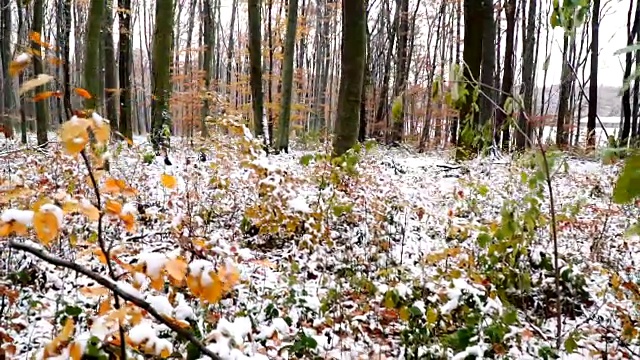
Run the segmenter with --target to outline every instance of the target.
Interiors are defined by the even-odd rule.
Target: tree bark
[[[151,141],[155,150],[169,146],[168,142],[167,131],[171,132],[171,127],[170,100],[172,87],[171,86],[171,51],[173,40],[173,0],[156,1],[156,21],[153,42],[152,71],[152,99],[151,103],[152,119],[152,128]]]
[[[592,7],[592,15],[591,24],[592,34],[590,66],[590,77],[589,98],[587,127],[587,147],[593,149],[595,148],[595,131],[597,114],[598,94],[598,81],[599,39],[599,26],[600,20],[599,16],[600,6],[600,0],[594,0]]]
[[[48,108],[48,98],[40,101],[36,102],[36,126],[37,142],[38,146],[46,146],[48,140],[47,135],[49,119]],[[41,33],[43,26],[45,6],[44,0],[35,0],[33,4],[33,18],[31,30],[35,33]],[[44,73],[44,68],[42,58],[39,56],[33,56],[34,74],[35,76]],[[32,49],[41,49],[41,45],[32,40],[31,45]],[[46,90],[46,86],[38,86],[36,89],[36,93],[40,93]]]
[[[342,6],[343,26],[342,51],[340,87],[338,99],[337,119],[333,144],[333,156],[340,156],[356,144],[358,135],[360,105],[366,53],[366,9],[363,1],[343,0]]]
[[[102,67],[100,63],[100,50],[102,46],[102,41],[101,30],[103,29],[104,7],[104,0],[91,0],[89,18],[86,25],[86,39],[84,77],[84,87],[91,95],[91,99],[85,99],[85,108],[97,111],[101,108],[101,102],[104,95],[104,89],[102,86],[103,72],[101,71]]]
[[[132,139],[133,135],[132,104],[132,98],[131,77],[133,61],[132,54],[132,42],[131,37],[132,31],[130,11],[131,13],[131,0],[118,0],[119,36],[118,63],[119,91],[120,116],[118,124],[119,132],[129,139]]]
[[[463,68],[464,86],[467,93],[466,97],[460,108],[460,118],[459,141],[458,149],[456,152],[456,159],[461,159],[469,156],[477,150],[474,139],[478,129],[479,119],[479,113],[473,109],[473,93],[480,74],[482,55],[483,21],[483,7],[482,2],[474,0],[464,0],[464,31]]]
[[[288,152],[292,94],[293,88],[293,72],[295,52],[294,54],[297,27],[298,9],[298,0],[288,0],[288,8],[286,37],[284,47],[283,69],[282,78],[282,89],[280,113],[278,131],[278,139],[275,151],[277,152],[283,151]]]
[[[264,142],[268,149],[269,139],[269,133],[264,132],[263,115],[264,111],[262,81],[262,58],[261,53],[260,0],[248,0],[249,40],[250,74],[250,83],[252,98],[252,103],[254,131],[256,136],[264,136]]]

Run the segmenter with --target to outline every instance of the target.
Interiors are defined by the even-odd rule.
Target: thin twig
[[[63,267],[69,269],[86,276],[108,289],[118,296],[144,310],[156,320],[169,328],[192,343],[204,354],[208,356],[213,360],[221,360],[221,358],[208,348],[189,331],[170,321],[162,315],[146,301],[125,291],[121,288],[113,281],[79,264],[55,257],[41,250],[20,242],[13,240],[9,240],[9,247],[29,253],[53,265]]]

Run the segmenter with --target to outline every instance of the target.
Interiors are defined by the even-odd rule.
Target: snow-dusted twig
[[[44,251],[14,240],[9,240],[9,246],[15,249],[29,253],[53,265],[63,267],[84,275],[113,292],[116,295],[144,310],[155,319],[189,341],[199,349],[204,354],[208,356],[213,360],[221,360],[219,356],[209,349],[189,331],[170,321],[162,315],[149,303],[142,299],[127,292],[119,287],[113,281],[77,263],[74,263],[48,254]]]

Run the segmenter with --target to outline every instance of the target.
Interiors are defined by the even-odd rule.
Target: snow
[[[64,222],[64,213],[62,209],[56,205],[54,204],[44,204],[40,207],[39,211],[42,212],[49,212],[53,214],[56,218],[59,227],[62,227]]]
[[[32,56],[31,54],[27,53],[21,53],[15,58],[15,62],[21,64],[28,62],[29,62]]]
[[[114,240],[112,255],[117,279],[113,281],[120,289],[149,303],[159,313],[188,327],[196,326],[206,346],[226,359],[286,359],[285,347],[297,343],[303,334],[318,342],[308,357],[351,359],[408,359],[412,350],[424,356],[451,359],[487,356],[493,345],[488,341],[487,328],[500,323],[513,308],[496,291],[500,284],[488,275],[487,265],[474,263],[483,253],[476,241],[477,234],[500,221],[503,203],[521,204],[528,189],[519,180],[524,167],[509,158],[494,162],[490,159],[475,160],[450,169],[439,166],[447,164],[447,153],[417,154],[379,148],[362,157],[358,176],[350,176],[317,162],[302,167],[298,159],[311,152],[294,150],[284,155],[241,155],[243,147],[222,137],[202,148],[207,152],[207,163],[198,162],[196,151],[172,138],[171,168],[161,162],[140,165],[143,154],[150,151],[145,137],[133,137],[138,149],[110,150],[110,176],[125,180],[139,191],[136,197],[122,198],[123,214],[137,214],[136,234],[127,233],[119,221],[105,221],[103,235],[108,245]],[[595,162],[568,158],[569,172],[559,171],[554,181],[558,213],[570,217],[569,204],[583,202],[572,221],[561,222],[560,239],[561,267],[571,270],[573,280],[586,273],[586,289],[594,303],[584,313],[562,319],[566,335],[579,328],[584,334],[574,355],[561,350],[560,359],[589,358],[588,349],[606,349],[602,331],[618,335],[621,328],[617,308],[633,311],[633,298],[610,291],[611,263],[625,285],[637,280],[640,238],[623,236],[639,215],[634,206],[610,206],[608,195],[620,165],[603,165]],[[32,269],[44,272],[21,290],[9,332],[19,346],[18,360],[29,359],[57,334],[55,313],[65,304],[76,304],[84,310],[74,338],[86,340],[88,333],[105,340],[118,331],[94,311],[105,296],[77,296],[77,288],[96,286],[85,277],[44,263],[31,256],[14,252],[1,268]],[[166,262],[180,255],[188,261],[187,273],[205,286],[213,282],[209,274],[233,265],[241,279],[218,304],[208,305],[182,286],[167,283],[159,290],[148,285],[151,278],[165,277]],[[515,323],[505,326],[504,351],[516,359],[537,359],[540,347],[555,346],[555,318],[536,318],[535,330],[521,310]],[[96,248],[95,236],[97,225],[74,213],[62,214],[46,206],[66,223],[65,234],[76,235],[76,245],[50,246],[47,251],[109,277],[106,267],[85,254]],[[157,355],[164,350],[185,354],[187,344],[145,313],[137,324],[127,324],[129,338]],[[385,294],[392,293],[422,321],[437,314],[439,320],[430,339],[410,349],[404,346],[400,333],[411,328],[385,305]],[[552,248],[547,226],[543,224],[514,266],[526,263],[543,266]],[[472,311],[478,323],[468,345],[453,349],[438,334],[462,328],[466,311]],[[25,184],[38,184],[42,176],[35,170],[51,162],[51,158],[28,155],[20,176]],[[34,214],[20,202],[3,205],[0,220],[30,223]],[[82,164],[67,158],[59,167],[61,172],[83,180]],[[84,204],[92,189],[78,180],[75,193],[58,201],[75,199]],[[180,180],[178,188],[169,192],[159,186],[160,174],[168,172]],[[531,278],[534,287],[553,286],[553,277],[543,277],[544,271],[538,269]],[[590,244],[601,235],[606,245],[601,254],[591,254]],[[256,227],[265,226],[261,235],[241,229],[243,220]],[[335,206],[349,205],[351,209],[340,217],[332,215]],[[468,230],[468,239],[449,233],[456,227]],[[533,299],[531,309],[548,307],[545,299]],[[548,202],[540,201],[541,217],[548,216]],[[589,194],[597,183],[605,195],[600,197]],[[295,230],[287,229],[287,221],[304,225]],[[477,186],[487,186],[487,196],[478,195]],[[38,245],[33,237],[25,237],[24,243]],[[59,189],[46,187],[42,190],[55,195]],[[611,340],[610,349],[625,350]],[[67,189],[66,179],[54,186]],[[525,329],[533,333],[525,340]]]
[[[8,209],[5,209],[0,216],[0,221],[6,223],[14,221],[26,226],[31,226],[33,222],[34,212],[30,210]]]

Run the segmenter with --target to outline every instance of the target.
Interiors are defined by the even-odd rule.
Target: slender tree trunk
[[[113,37],[113,0],[106,0],[105,8],[106,14],[104,24],[103,36],[104,42],[104,53],[105,61],[103,64],[105,70],[104,75],[104,79],[105,89],[104,96],[106,108],[106,116],[111,122],[113,131],[117,130],[118,118],[118,104],[117,100],[118,86],[118,77],[116,63],[115,47]]]
[[[173,41],[172,37],[173,33],[173,0],[156,1],[156,21],[153,42],[152,71],[152,85],[153,93],[151,111],[152,109],[152,128],[151,141],[156,151],[162,148],[168,147],[168,137],[166,132],[171,130],[172,125],[169,100],[171,96],[171,64],[172,52],[167,49],[171,49]]]
[[[120,116],[118,124],[119,132],[129,139],[132,139],[133,135],[132,106],[132,98],[131,75],[133,62],[131,50],[132,46],[131,34],[132,34],[131,18],[130,14],[131,10],[131,0],[118,0],[119,35],[118,67]]]
[[[230,23],[229,40],[227,50],[226,78],[227,89],[227,93],[231,94],[230,90],[232,73],[232,65],[234,50],[234,28],[236,20],[237,12],[237,0],[233,0]],[[251,3],[248,4],[251,6]],[[258,9],[259,12],[259,6]]]
[[[387,126],[387,121],[389,114],[389,98],[388,100],[389,85],[391,74],[391,69],[393,49],[395,45],[396,35],[400,17],[399,9],[397,9],[394,18],[393,22],[388,30],[389,47],[388,47],[384,64],[383,77],[381,87],[381,91],[375,116],[375,124],[380,130],[376,135],[377,141],[382,141],[386,136],[386,132],[389,130]],[[387,0],[385,10],[387,15],[390,13],[388,1]]]
[[[104,95],[104,90],[101,79],[103,78],[102,66],[100,63],[100,51],[102,40],[101,31],[103,28],[103,23],[105,8],[104,0],[91,0],[89,19],[86,25],[86,43],[84,77],[84,88],[89,92],[92,97],[85,100],[85,108],[99,111],[101,106]]]
[[[466,99],[460,109],[460,123],[461,127],[459,131],[460,136],[458,149],[456,152],[456,159],[460,159],[465,158],[475,153],[477,148],[474,142],[474,138],[477,132],[479,123],[479,116],[478,112],[474,110],[472,96],[475,86],[475,82],[479,79],[482,56],[483,18],[483,3],[475,0],[464,0],[464,41],[463,58],[464,62],[463,69],[464,85],[467,92]]]
[[[2,70],[2,84],[0,84],[2,91],[1,99],[2,103],[0,107],[0,125],[4,126],[5,135],[9,137],[13,137],[13,125],[11,119],[11,110],[14,101],[13,97],[12,80],[8,71],[11,60],[11,43],[12,25],[11,0],[2,0],[0,3],[1,10],[0,15],[0,58]]]
[[[37,140],[38,146],[46,146],[47,142],[48,142],[47,135],[49,119],[48,108],[48,98],[40,101],[36,102],[36,124]],[[31,28],[32,32],[41,33],[43,27],[43,23],[45,8],[44,0],[35,0],[33,3],[33,19]],[[34,74],[35,76],[44,73],[44,68],[42,58],[37,56],[33,56]],[[36,93],[40,93],[46,91],[46,86],[38,86],[36,89]],[[33,41],[30,46],[34,49],[40,49],[41,45]]]
[[[215,35],[215,30],[212,9],[211,0],[203,0],[202,6],[203,8],[202,14],[204,51],[204,57],[203,59],[205,90],[210,91],[214,62],[213,55],[214,57]],[[201,131],[202,136],[206,138],[208,137],[208,131],[205,120],[209,113],[209,109],[210,105],[207,97],[206,97],[202,108]]]
[[[626,146],[629,138],[631,125],[631,96],[629,86],[625,90],[622,97],[623,119],[622,128],[620,134],[620,145]],[[640,4],[637,3],[632,28],[631,25],[631,13],[633,5],[633,1],[631,1],[629,10],[627,27],[628,33],[627,45],[632,45],[636,38],[638,32],[638,28],[640,20]],[[625,85],[630,80],[632,64],[632,52],[627,52],[625,58],[625,68],[623,82]]]
[[[341,156],[356,144],[359,130],[359,116],[362,86],[366,56],[366,9],[363,1],[357,1],[343,0],[342,9],[343,28],[342,49],[342,58],[341,62],[342,68],[338,101],[337,119],[335,129],[335,135],[333,143],[333,156]]]
[[[600,0],[594,0],[592,7],[592,15],[591,24],[592,34],[590,66],[589,108],[588,108],[587,131],[587,148],[595,148],[595,132],[597,112],[598,96],[598,76],[599,48]]]
[[[533,66],[534,62],[536,35],[535,37],[535,26],[537,11],[536,4],[538,0],[530,0],[529,5],[526,30],[525,29],[523,56],[523,85],[521,91],[523,98],[523,103],[524,107],[520,112],[518,124],[518,131],[516,131],[516,149],[521,150],[528,146],[531,146],[530,140],[532,133],[532,124],[530,120],[533,113],[533,99],[534,81],[533,74],[534,70]]]
[[[289,134],[291,111],[291,106],[293,86],[293,70],[294,65],[296,32],[297,28],[298,0],[288,0],[287,30],[284,49],[282,81],[283,93],[282,91],[278,133],[278,139],[275,151],[278,152],[284,151],[288,153],[289,141]]]
[[[496,39],[493,0],[483,0],[483,26],[482,49],[481,89],[483,93],[480,98],[480,130],[484,132],[485,126],[489,126],[494,115],[494,105],[496,101],[494,87],[496,61],[495,42]],[[490,144],[491,142],[490,136],[486,140],[483,135],[483,140]]]
[[[571,76],[568,57],[569,43],[569,35],[565,33],[563,41],[563,67],[561,77],[561,84],[559,98],[558,113],[556,127],[557,127],[556,138],[556,144],[561,147],[568,145],[568,134],[566,130],[566,123],[568,115],[569,104],[568,104],[570,92]]]
[[[249,0],[248,4],[249,34],[250,77],[250,83],[252,98],[252,106],[254,122],[254,132],[256,136],[264,136],[264,143],[268,150],[270,133],[264,131],[263,116],[264,111],[262,83],[262,57],[261,55],[260,0]]]

